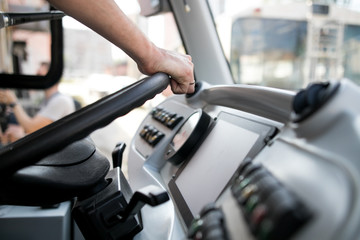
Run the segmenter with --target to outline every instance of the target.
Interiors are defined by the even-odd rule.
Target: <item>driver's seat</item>
[[[110,162],[98,151],[90,138],[86,138],[69,145],[62,150],[54,154],[47,156],[35,164],[19,170],[10,177],[2,180],[0,183],[0,204],[22,205],[29,206],[36,206],[51,205],[72,199],[75,197],[83,197],[90,196],[104,188],[108,184],[105,178],[110,168]]]

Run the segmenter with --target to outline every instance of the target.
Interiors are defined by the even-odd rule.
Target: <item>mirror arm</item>
[[[53,85],[60,80],[63,70],[63,35],[62,20],[60,17],[58,20],[50,21],[51,39],[51,65],[49,71],[46,76],[41,76],[18,74],[14,74],[0,73],[0,84],[1,88],[16,88],[29,89],[27,88],[36,89],[44,89],[49,87]],[[0,28],[1,30],[2,13],[0,11]],[[54,12],[52,9],[50,12]]]
[[[55,10],[47,12],[24,13],[12,13],[0,12],[0,29],[3,28],[20,24],[32,22],[46,20],[55,20],[60,19],[66,15],[61,11]]]

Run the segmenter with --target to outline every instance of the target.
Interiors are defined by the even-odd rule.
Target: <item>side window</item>
[[[309,1],[304,1],[286,0],[282,1],[272,0],[263,0],[242,2],[235,0],[208,0],[222,45],[230,67],[235,83],[262,85],[279,88],[295,90],[304,87],[312,82],[335,80],[347,78],[358,84],[360,74],[358,61],[359,57],[360,35],[359,7],[357,1]]]

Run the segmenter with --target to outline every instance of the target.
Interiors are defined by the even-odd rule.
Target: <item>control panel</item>
[[[153,119],[170,129],[174,129],[183,119],[183,116],[178,115],[178,114],[170,112],[162,108],[158,107],[156,107],[151,111],[151,115]],[[139,134],[141,138],[145,140],[148,144],[154,147],[165,135],[166,134],[162,132],[154,126],[152,125],[146,124],[142,129]]]
[[[345,85],[320,84],[301,92],[294,98],[286,93],[272,92],[271,98],[278,97],[278,104],[269,110],[269,105],[257,107],[253,106],[254,110],[249,110],[248,104],[258,105],[258,101],[251,102],[257,95],[260,99],[262,89],[255,89],[245,101],[243,89],[236,86],[227,88],[217,87],[202,90],[188,99],[183,96],[174,96],[167,99],[151,111],[140,126],[132,149],[128,169],[130,182],[135,189],[151,183],[166,189],[170,196],[169,204],[162,206],[160,210],[144,208],[144,219],[146,236],[139,232],[139,240],[151,234],[158,239],[225,239],[267,240],[348,239],[356,239],[359,233],[354,224],[359,222],[358,197],[353,191],[359,186],[355,179],[360,179],[357,148],[353,148],[338,140],[346,132],[352,143],[359,143],[354,118],[359,110],[354,104],[342,104],[348,100],[346,92],[355,92],[356,87]],[[288,111],[288,120],[281,122],[278,116],[286,113],[286,109],[281,107],[287,98],[294,99],[294,110]],[[158,230],[160,225],[165,227],[159,234]],[[308,98],[308,92],[315,95]],[[247,86],[246,91],[252,91]],[[318,95],[324,97],[319,100]]]
[[[293,193],[281,184],[265,167],[260,164],[252,162],[249,157],[241,163],[238,171],[232,181],[230,188],[232,196],[235,200],[237,207],[232,209],[235,214],[239,214],[239,217],[244,219],[250,232],[255,239],[264,240],[282,240],[289,239],[303,226],[311,220],[313,214],[309,208]],[[217,206],[215,202],[207,204],[193,220],[188,229],[188,237],[191,239],[230,239],[228,226],[221,206]]]

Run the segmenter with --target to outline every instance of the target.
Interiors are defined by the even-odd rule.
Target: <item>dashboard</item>
[[[61,233],[55,235],[60,239],[63,233],[69,239],[121,239],[153,240],[205,239],[228,240],[235,239],[258,240],[357,239],[359,235],[360,215],[359,187],[360,179],[359,147],[360,143],[360,107],[356,103],[360,95],[360,88],[346,79],[335,82],[314,83],[296,93],[289,91],[254,86],[234,85],[211,85],[199,82],[193,95],[173,95],[154,107],[141,122],[129,147],[128,158],[128,178],[122,173],[122,154],[126,144],[118,144],[113,152],[113,167],[110,171],[110,162],[98,151],[93,142],[87,138],[73,144],[37,164],[22,169],[7,182],[3,182],[3,202],[12,204],[14,199],[20,204],[32,206],[43,206],[46,208],[2,206],[0,220],[2,239],[14,239],[14,234],[31,235],[52,234],[56,231],[49,227],[32,231],[32,226],[41,222],[41,226],[53,225],[52,221],[63,220],[54,225]],[[77,196],[75,203],[65,202],[58,207],[54,203]],[[76,223],[73,232],[71,226],[74,219]],[[13,217],[18,218],[17,224],[13,224]]]
[[[130,147],[128,166],[129,182],[133,190],[150,185],[155,185],[167,191],[171,200],[157,207],[146,206],[142,209],[143,229],[134,239],[352,239],[356,238],[360,221],[358,192],[359,174],[358,154],[359,132],[358,124],[359,108],[351,103],[351,97],[359,97],[359,88],[345,80],[340,83],[318,84],[296,94],[291,92],[243,86],[213,86],[197,83],[197,91],[193,95],[169,97],[150,112],[139,127]],[[316,101],[303,98],[312,94],[318,96]]]

